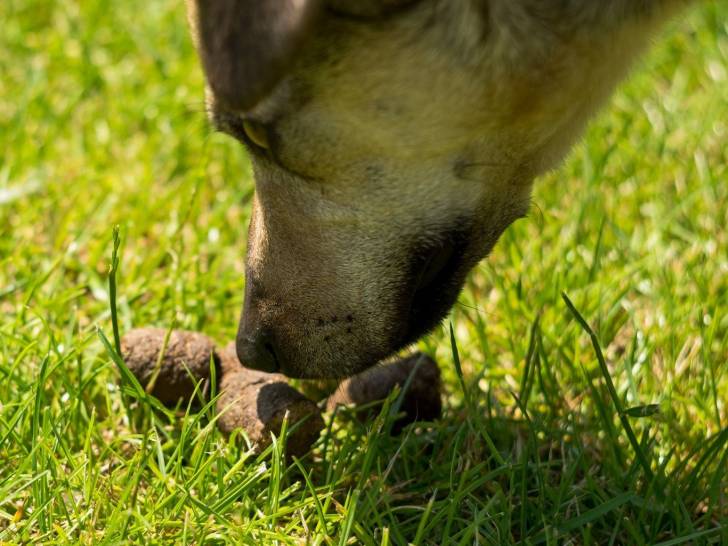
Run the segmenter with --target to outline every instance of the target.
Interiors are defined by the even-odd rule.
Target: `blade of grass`
[[[293,456],[292,458],[294,463],[299,470],[312,497],[318,518],[317,530],[327,531],[326,517],[317,493],[311,481],[309,473],[305,469],[297,457]]]
[[[108,277],[109,289],[109,299],[111,318],[115,348],[118,355],[121,355],[120,335],[119,331],[117,311],[117,304],[116,300],[117,292],[116,275],[118,270],[119,260],[118,252],[120,244],[119,229],[119,225],[115,225],[112,230],[112,239],[113,243],[111,263],[109,269]]]
[[[360,489],[353,489],[347,496],[345,504],[345,512],[346,516],[342,526],[342,531],[339,540],[339,546],[345,546],[348,542],[351,533],[351,529],[353,524],[357,506],[360,495]]]
[[[655,481],[655,477],[651,469],[649,461],[643,451],[624,410],[609,372],[598,338],[587,322],[571,301],[565,292],[562,292],[562,297],[567,306],[579,325],[589,336],[603,377],[607,386],[608,392],[617,411],[618,416],[648,482],[651,483]],[[664,491],[662,495],[664,498]]]
[[[423,539],[426,527],[429,520],[438,491],[439,490],[435,489],[427,504],[424,512],[421,518],[417,528],[413,542],[414,545],[419,545]]]
[[[43,452],[43,449],[36,449],[39,443],[43,441],[40,434],[41,422],[41,409],[44,403],[44,394],[43,390],[46,379],[46,374],[50,360],[49,354],[42,360],[36,384],[35,400],[32,418],[32,425],[31,430],[32,438],[31,442],[32,448],[32,466],[34,475],[39,474],[41,467],[46,468],[45,462],[38,459]],[[33,484],[32,490],[40,527],[43,532],[49,531],[49,524],[50,520],[46,511],[42,506],[46,506],[49,499],[48,490],[48,477],[47,472],[43,472],[43,477],[35,482]]]
[[[460,385],[463,392],[464,399],[470,415],[477,416],[480,421],[480,414],[473,405],[469,390],[466,385],[463,373],[457,345],[454,334],[452,323],[450,323],[449,328],[451,349],[453,360]],[[505,466],[507,462],[503,458],[492,439],[485,426],[479,422],[477,432],[485,441],[492,455],[500,466]],[[469,419],[468,424],[472,431],[473,425]]]
[[[654,544],[653,546],[675,546],[689,542],[699,538],[706,537],[713,534],[717,534],[725,528],[722,526],[712,528],[703,530],[679,537],[674,538],[669,540]]]

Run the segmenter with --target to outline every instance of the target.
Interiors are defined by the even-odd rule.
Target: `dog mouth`
[[[436,326],[454,303],[464,283],[470,260],[469,253],[471,229],[465,225],[448,232],[437,245],[421,245],[416,247],[406,290],[410,293],[406,321],[407,325],[402,346],[411,343]]]

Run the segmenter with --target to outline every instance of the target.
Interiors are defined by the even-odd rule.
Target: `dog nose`
[[[253,333],[248,333],[240,329],[236,337],[236,351],[239,360],[245,367],[268,373],[273,373],[278,372],[280,368],[275,346],[274,338],[271,332],[265,328],[258,328]]]

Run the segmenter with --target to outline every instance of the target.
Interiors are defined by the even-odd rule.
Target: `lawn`
[[[222,343],[233,338],[242,301],[245,236],[253,188],[248,160],[239,144],[210,130],[203,115],[203,79],[187,34],[182,3],[169,0],[85,1],[4,0],[0,6],[0,507],[0,543],[362,544],[663,544],[728,544],[728,5],[724,2],[703,3],[670,25],[559,170],[538,180],[531,214],[506,231],[492,255],[475,270],[450,317],[419,346],[439,360],[445,384],[444,415],[436,422],[410,427],[397,437],[386,434],[391,414],[362,425],[345,411],[332,419],[311,453],[298,462],[286,459],[284,437],[260,456],[218,433],[207,412],[154,412],[147,400],[131,402],[119,387],[120,375],[101,337],[112,338],[109,280],[113,226],[120,226],[117,308],[121,332],[144,325],[202,330]]]

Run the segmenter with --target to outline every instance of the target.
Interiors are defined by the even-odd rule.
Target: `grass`
[[[154,325],[202,330],[222,342],[233,337],[242,300],[244,240],[253,189],[247,160],[239,145],[207,130],[201,105],[202,78],[188,39],[180,2],[130,0],[123,3],[5,0],[0,7],[0,294],[0,543],[79,543],[406,544],[728,544],[728,183],[728,9],[724,3],[705,3],[669,26],[630,80],[625,83],[562,168],[538,181],[532,214],[509,229],[489,259],[478,266],[445,326],[420,343],[442,366],[446,390],[444,417],[393,437],[383,433],[392,424],[387,412],[364,426],[346,414],[327,416],[327,428],[311,454],[301,460],[287,461],[283,437],[259,457],[217,433],[208,408],[201,412],[154,410],[155,400],[121,376],[114,356],[109,283],[114,225],[121,226],[115,294],[121,334],[133,326]]]

